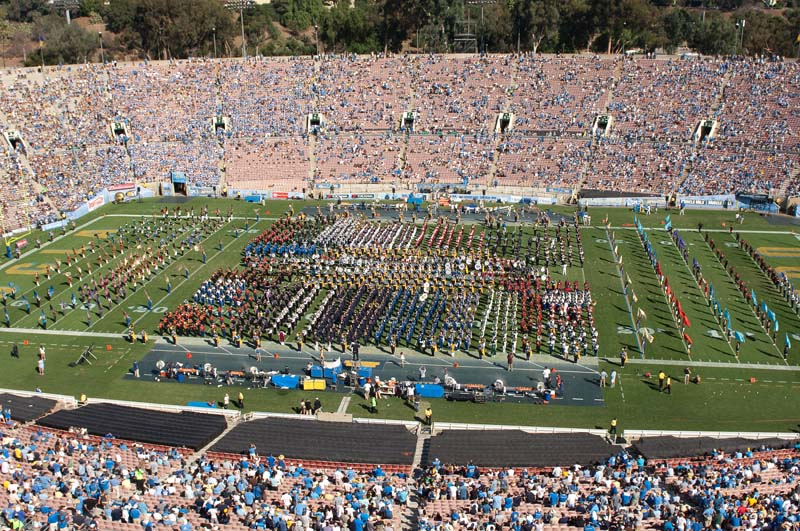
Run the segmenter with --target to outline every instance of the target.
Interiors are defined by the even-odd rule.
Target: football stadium
[[[794,286],[800,274],[800,68],[794,60],[682,56],[391,54],[122,62],[3,70],[0,104],[3,255],[0,260],[2,433],[0,519],[7,529],[171,530],[504,530],[527,531],[800,529],[800,294]]]

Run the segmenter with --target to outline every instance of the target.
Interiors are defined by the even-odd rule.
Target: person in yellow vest
[[[432,424],[432,409],[429,404],[426,408],[424,413],[425,417],[425,421],[426,425],[431,426]]]
[[[239,407],[240,409],[244,409],[244,396],[242,391],[241,390],[238,394],[238,399]]]
[[[148,336],[146,331],[142,329],[141,336],[142,343],[147,343],[148,339]]]
[[[617,432],[618,420],[615,416],[611,421],[609,430],[609,434],[614,437],[614,441],[616,441]]]
[[[134,484],[135,482],[137,492],[144,493],[144,487],[145,477],[144,472],[141,467],[137,466],[136,470],[134,472]]]

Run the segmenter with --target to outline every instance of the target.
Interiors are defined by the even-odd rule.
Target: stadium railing
[[[184,412],[190,412],[225,416],[228,420],[235,420],[241,418],[241,412],[237,410],[233,410],[214,408],[209,408],[190,406],[184,406],[128,401],[99,398],[88,398],[86,404],[112,404],[121,406],[132,407],[154,411],[177,413]]]
[[[776,438],[790,440],[800,440],[800,434],[796,433],[782,432],[749,432],[745,431],[741,432],[705,431],[645,430],[630,430],[626,429],[624,433],[628,440],[634,440],[646,437],[658,437],[669,436],[685,438],[707,437],[718,439],[733,438],[762,439],[772,439]]]
[[[73,396],[40,392],[32,392],[12,389],[0,388],[0,393],[4,393],[11,394],[23,397],[34,397],[48,399],[63,403],[67,409],[71,409],[77,407],[78,403],[77,399]]]

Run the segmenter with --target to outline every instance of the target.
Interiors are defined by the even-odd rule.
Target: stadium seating
[[[635,528],[649,531],[676,528],[763,529],[780,522],[796,522],[799,515],[797,496],[800,452],[785,440],[647,438],[625,450],[586,433],[529,435],[518,431],[448,430],[435,434],[423,451],[421,465],[409,473],[417,437],[402,426],[344,424],[276,417],[238,423],[207,455],[142,441],[151,439],[150,428],[132,418],[125,438],[90,435],[84,425],[131,413],[103,403],[89,415],[72,416],[70,429],[53,429],[34,424],[5,424],[0,455],[0,507],[0,525],[13,526],[15,519],[36,528],[50,525],[116,531],[165,528],[243,531],[250,529],[322,530],[327,529],[417,529],[429,531],[483,529],[558,531]],[[41,415],[53,404],[41,402]],[[26,407],[26,401],[15,401],[12,407]],[[377,457],[390,463],[368,463]]]
[[[3,140],[0,171],[7,228],[56,220],[106,186],[123,183],[168,181],[172,172],[184,174],[188,186],[207,190],[220,185],[239,190],[308,191],[312,180],[324,184],[460,185],[601,190],[657,194],[674,192],[703,195],[742,192],[796,194],[800,189],[800,97],[794,89],[800,79],[798,62],[765,59],[692,59],[578,55],[564,56],[349,56],[310,59],[198,60],[62,67],[43,76],[17,70],[1,79],[0,124],[6,131],[18,131],[25,142],[16,152]],[[693,136],[700,120],[716,120],[716,138],[699,141]],[[612,118],[609,138],[593,137],[595,118],[603,113]],[[323,134],[309,143],[307,116],[319,112]],[[510,133],[496,128],[499,113],[513,113]],[[413,124],[402,121],[406,112],[413,114]],[[120,123],[125,135],[111,126]]]

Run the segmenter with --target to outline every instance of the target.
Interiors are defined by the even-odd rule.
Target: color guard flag
[[[791,342],[787,333],[785,336],[785,346],[789,349],[791,349]]]
[[[746,342],[745,341],[745,335],[738,331],[734,331],[734,336],[737,342],[742,343]]]

